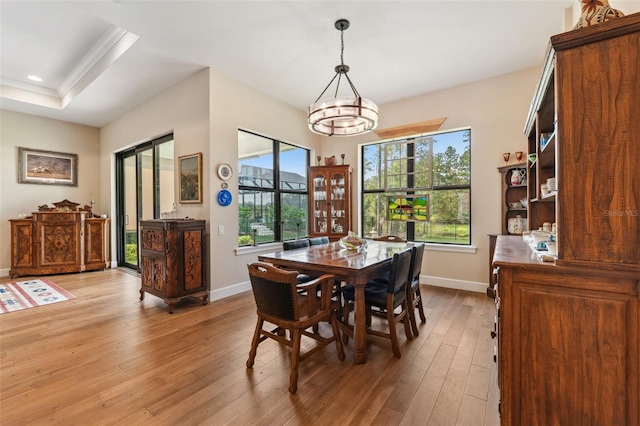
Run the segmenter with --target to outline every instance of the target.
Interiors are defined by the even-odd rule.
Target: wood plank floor
[[[202,306],[200,300],[186,300],[177,305],[175,314],[169,315],[163,301],[151,295],[139,302],[139,277],[114,269],[105,271],[46,277],[77,296],[74,300],[0,315],[0,425],[64,424],[69,425],[348,425],[498,425],[498,392],[490,331],[494,313],[492,303],[484,294],[423,286],[427,322],[420,325],[420,336],[407,342],[399,325],[402,359],[393,358],[389,341],[368,336],[368,363],[354,366],[352,341],[345,346],[346,361],[339,361],[332,344],[301,363],[297,395],[288,394],[289,350],[271,340],[260,345],[253,370],[245,366],[256,319],[253,296],[248,292]],[[4,278],[0,282],[23,281],[29,277]]]

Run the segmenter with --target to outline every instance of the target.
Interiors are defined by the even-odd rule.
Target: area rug
[[[75,299],[74,295],[60,287],[51,281],[44,279],[37,279],[33,280],[4,284],[0,284],[0,314],[40,306],[47,305],[68,300]]]

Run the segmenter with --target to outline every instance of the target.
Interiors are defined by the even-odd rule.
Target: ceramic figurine
[[[574,29],[577,29],[605,22],[612,19],[624,16],[623,13],[610,7],[608,0],[579,0],[582,5],[582,13]]]

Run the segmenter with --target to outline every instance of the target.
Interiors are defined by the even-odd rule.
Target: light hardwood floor
[[[202,306],[199,300],[185,300],[177,305],[175,314],[169,315],[164,301],[147,294],[143,302],[138,301],[139,277],[114,269],[105,271],[46,277],[77,296],[74,300],[0,315],[0,424],[129,425],[343,425],[347,424],[370,425],[498,425],[498,392],[490,331],[494,313],[493,302],[483,294],[423,286],[427,324],[420,324],[420,336],[411,341],[405,340],[402,325],[398,327],[401,343],[402,359],[393,358],[389,341],[368,336],[368,363],[354,366],[352,341],[345,347],[346,359],[339,362],[333,344],[301,363],[297,395],[288,394],[289,350],[271,340],[260,345],[253,370],[245,366],[256,317],[252,293],[247,292]],[[0,282],[23,281],[29,277],[4,278]]]

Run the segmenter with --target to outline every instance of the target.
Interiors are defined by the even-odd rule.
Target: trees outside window
[[[410,241],[471,245],[471,203],[470,164],[471,134],[470,128],[452,131],[435,133],[363,146],[362,151],[363,170],[361,175],[363,191],[362,198],[362,212],[363,234],[367,237],[388,234],[400,235]]]

